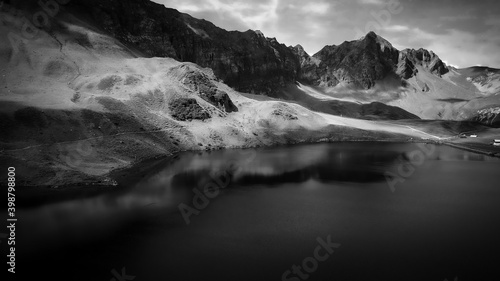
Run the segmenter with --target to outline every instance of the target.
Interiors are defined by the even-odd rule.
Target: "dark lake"
[[[146,163],[122,175],[121,187],[103,194],[89,196],[77,195],[53,202],[48,201],[18,210],[18,257],[16,267],[19,272],[41,277],[50,276],[52,280],[121,280],[112,273],[126,273],[126,280],[166,280],[446,280],[499,280],[500,246],[500,160],[444,146],[391,143],[330,143],[256,149],[182,153],[179,157]]]

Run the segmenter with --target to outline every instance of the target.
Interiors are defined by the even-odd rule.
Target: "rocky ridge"
[[[341,83],[363,89],[369,89],[375,86],[377,82],[389,76],[397,77],[402,80],[409,79],[414,76],[418,71],[416,67],[418,65],[427,69],[432,73],[439,76],[448,72],[448,68],[439,57],[432,52],[424,49],[415,50],[411,49],[407,49],[400,51],[395,48],[386,40],[372,31],[361,39],[353,41],[345,42],[338,46],[334,45],[326,46],[312,57],[308,57],[296,47],[292,48],[300,58],[301,64],[300,78],[307,83],[324,87],[334,87]]]

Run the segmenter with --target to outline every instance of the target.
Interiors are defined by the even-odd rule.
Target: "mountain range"
[[[212,69],[217,78],[238,91],[298,101],[310,109],[333,114],[362,118],[366,115],[357,103],[370,104],[387,113],[394,110],[383,105],[399,107],[411,114],[394,114],[396,119],[405,119],[414,116],[426,119],[464,120],[474,118],[478,111],[500,105],[498,94],[500,90],[498,70],[486,68],[455,69],[448,66],[434,52],[423,49],[413,49],[397,50],[385,39],[372,32],[360,39],[336,45],[327,46],[312,56],[306,53],[300,45],[293,47],[280,44],[276,38],[266,38],[262,32],[249,30],[245,32],[226,31],[205,20],[200,20],[147,0],[105,1],[91,0],[87,1],[73,0],[67,9],[72,13],[79,16],[99,30],[103,30],[124,44],[150,57],[170,57],[179,61],[190,62]],[[321,99],[326,99],[334,105],[319,105],[309,97],[309,93],[295,89],[293,85],[298,82],[313,87],[321,94]]]
[[[445,138],[472,129],[488,129],[482,125],[498,127],[500,108],[500,70],[483,67],[460,69],[448,66],[432,51],[421,49],[398,50],[382,37],[372,32],[359,39],[325,47],[311,57],[301,46],[287,46],[259,31],[227,31],[208,22],[146,0],[78,0],[53,2],[52,8],[42,7],[37,1],[21,0],[17,1],[3,1],[0,10],[0,61],[2,76],[0,80],[1,157],[18,164],[30,175],[24,184],[51,185],[100,180],[104,184],[109,182],[110,172],[153,156],[170,155],[183,150],[206,150],[230,147],[248,147],[307,142],[346,140],[395,140]],[[41,12],[51,15],[39,31],[32,23]],[[32,37],[25,37],[30,25],[38,34]]]

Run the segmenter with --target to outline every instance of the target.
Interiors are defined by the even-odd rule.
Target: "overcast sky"
[[[500,0],[326,0],[301,1],[295,0],[153,0],[157,2],[199,18],[205,19],[224,29],[245,31],[249,29],[260,30],[268,37],[276,37],[278,41],[287,45],[301,44],[310,55],[314,54],[326,45],[337,45],[345,41],[357,39],[372,30],[388,40],[398,49],[422,47],[433,51],[449,64],[460,67],[479,65],[500,68]]]

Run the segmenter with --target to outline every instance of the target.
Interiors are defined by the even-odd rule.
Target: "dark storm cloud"
[[[465,0],[345,0],[317,0],[309,1],[287,0],[232,1],[226,0],[154,0],[157,2],[190,14],[195,17],[206,19],[225,29],[244,31],[248,29],[260,30],[268,37],[276,37],[279,41],[289,45],[300,44],[312,55],[326,45],[339,44],[345,41],[357,39],[369,31],[372,30],[389,40],[396,48],[426,48],[432,50],[450,64],[462,67],[474,65],[487,65],[500,68],[500,57],[497,53],[500,49],[500,1],[496,0],[469,1]]]

